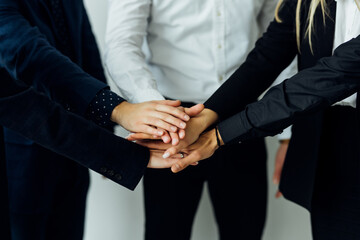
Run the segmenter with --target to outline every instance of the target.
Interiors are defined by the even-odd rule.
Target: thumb
[[[185,108],[185,113],[189,115],[191,117],[193,117],[197,115],[203,111],[204,109],[204,105],[202,104],[197,104],[190,108]]]

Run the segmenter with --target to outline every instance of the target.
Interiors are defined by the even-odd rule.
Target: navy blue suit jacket
[[[48,148],[104,175],[127,188],[134,189],[141,178],[149,159],[149,151],[115,136],[111,133],[82,118],[87,109],[89,104],[98,91],[107,87],[98,51],[83,4],[82,0],[63,0],[66,21],[69,28],[72,53],[70,58],[62,54],[57,50],[58,40],[54,26],[54,22],[45,0],[0,0],[0,124],[25,136],[24,141],[33,140]],[[64,109],[70,109],[73,114]]]

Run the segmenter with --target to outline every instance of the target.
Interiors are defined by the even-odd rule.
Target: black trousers
[[[209,191],[221,239],[226,240],[244,239],[245,240],[260,239],[263,231],[266,213],[267,193],[266,156],[264,139],[220,148],[211,158],[201,161],[198,166],[190,166],[180,173],[174,174],[168,169],[162,170],[148,169],[144,176],[145,207],[146,225],[145,240],[186,240],[190,239],[193,222],[205,182],[208,183]]]
[[[360,240],[360,149],[359,132],[360,122],[355,108],[340,106],[334,106],[325,115],[323,133],[321,141],[319,161],[316,176],[311,215],[313,238],[316,240]]]
[[[89,182],[88,170],[82,166],[71,160],[56,154],[33,143],[24,141],[17,141],[17,135],[11,135],[15,136],[5,143],[7,166],[7,173],[9,190],[10,210],[11,236],[11,240],[81,240],[83,236],[86,198]],[[7,137],[10,134],[17,134],[8,132]]]

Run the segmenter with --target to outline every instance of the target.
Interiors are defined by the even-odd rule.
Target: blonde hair
[[[310,4],[310,7],[307,22],[308,25],[306,29],[305,37],[308,37],[310,48],[312,53],[313,51],[311,37],[313,33],[314,29],[314,18],[316,10],[319,6],[320,5],[322,11],[323,21],[323,22],[325,26],[325,22],[326,16],[329,16],[329,10],[327,5],[326,0],[312,0]],[[300,52],[300,14],[301,10],[302,0],[297,0],[296,15],[295,19],[296,23],[296,37],[297,45]],[[281,23],[282,21],[279,16],[279,11],[284,1],[285,0],[279,0],[278,5],[277,3],[275,14],[275,18],[277,22]],[[360,11],[360,0],[355,0],[355,1]]]

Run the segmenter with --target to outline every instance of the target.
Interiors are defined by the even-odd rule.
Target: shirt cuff
[[[282,140],[291,139],[292,133],[292,129],[291,131],[292,126],[291,126],[287,127],[287,128],[283,130],[283,132],[277,135],[278,140]]]
[[[244,110],[243,112],[242,112],[231,117],[219,123],[218,126],[219,132],[221,137],[225,144],[241,143],[244,139],[245,140],[250,131],[251,131],[252,127],[247,119],[245,112]]]
[[[119,96],[115,93],[111,91],[107,88],[105,88],[98,92],[91,102],[89,106],[86,114],[87,118],[96,123],[97,125],[108,128],[114,127],[117,124],[113,122],[111,120],[111,115],[114,108],[118,105],[124,101],[124,99]]]

